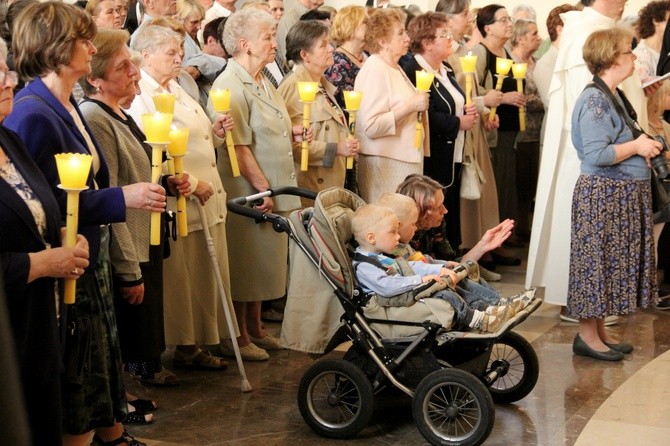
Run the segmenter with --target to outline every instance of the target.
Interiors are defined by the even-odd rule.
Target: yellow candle
[[[67,191],[66,236],[64,246],[72,248],[76,245],[78,229],[79,194],[82,190],[87,188],[86,181],[91,170],[92,156],[90,155],[77,153],[62,153],[55,155],[56,163],[60,181],[61,181],[61,187]],[[76,279],[66,279],[64,282],[64,302],[67,304],[74,304],[76,292]]]
[[[521,79],[525,78],[527,70],[527,63],[516,63],[512,65],[512,69],[513,77],[516,79]]]
[[[169,135],[169,143],[167,149],[169,155],[173,157],[186,155],[187,151],[187,145],[189,137],[190,131],[189,127],[184,127],[180,128],[174,128],[170,130]]]
[[[517,81],[517,91],[523,95],[523,81],[526,75],[527,69],[527,63],[517,63],[512,65],[512,72],[514,77]],[[525,131],[526,127],[525,114],[525,107],[521,106],[519,109],[519,121],[520,131]]]
[[[297,82],[297,84],[300,100],[303,104],[303,138],[301,146],[301,171],[308,171],[309,145],[307,138],[307,133],[310,127],[311,111],[310,105],[315,99],[319,84],[318,82]]]
[[[81,189],[86,187],[86,183],[91,169],[92,159],[92,155],[77,153],[61,153],[55,155],[57,169],[63,189]]]
[[[496,73],[501,76],[507,76],[514,62],[510,59],[496,57]]]
[[[504,80],[507,76],[513,64],[513,60],[504,58],[500,58],[496,58],[496,63],[497,81],[495,89],[499,92],[502,88]],[[494,121],[497,107],[491,107],[489,118],[490,121]]]
[[[155,113],[143,114],[142,118],[144,130],[148,143],[167,143],[169,140],[169,134],[173,116],[173,114],[157,112]]]
[[[162,170],[161,166],[163,161],[163,151],[167,143],[162,143],[150,142],[152,149],[152,158],[151,162],[152,168],[152,182],[159,183]],[[150,244],[154,246],[160,245],[161,227],[161,212],[151,212],[150,240]],[[169,140],[169,126],[168,129],[167,139]]]
[[[231,96],[231,91],[228,89],[212,89],[210,92],[210,97],[215,111],[221,113],[226,113],[230,110]]]
[[[173,171],[176,178],[181,180],[183,176],[183,157],[186,153],[187,145],[189,137],[190,129],[186,127],[170,130],[170,143],[168,146],[168,153],[173,159]],[[177,198],[177,229],[179,236],[184,237],[188,236],[188,231],[186,205],[186,200],[184,196],[180,194]]]
[[[476,70],[477,56],[472,54],[470,51],[468,54],[459,58],[461,66],[462,71],[465,73],[474,73]]]
[[[356,119],[356,112],[359,110],[363,93],[355,91],[343,91],[346,110],[349,114],[348,130],[349,130],[348,138],[353,139],[355,135]],[[346,160],[346,169],[353,169],[354,161],[354,156],[348,156]]]
[[[424,92],[428,92],[432,83],[434,79],[434,73],[428,73],[423,70],[417,70],[416,73],[416,87],[418,91]]]
[[[174,114],[175,100],[175,95],[170,93],[161,93],[153,96],[154,104],[157,112],[163,113]]]
[[[356,91],[343,91],[344,100],[346,109],[349,113],[354,112],[359,110],[362,98],[363,93]]]

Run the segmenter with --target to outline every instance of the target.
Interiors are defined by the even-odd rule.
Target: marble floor
[[[514,330],[531,342],[539,358],[540,374],[536,387],[525,399],[513,404],[496,406],[496,422],[486,445],[636,445],[670,445],[670,387],[666,387],[670,376],[670,312],[643,311],[624,319],[622,323],[611,328],[616,335],[634,344],[637,349],[620,363],[606,363],[572,355],[571,344],[577,329],[576,325],[560,321],[558,307],[546,303]],[[190,445],[341,445],[345,444],[386,445],[419,445],[425,442],[413,423],[410,404],[403,398],[378,402],[371,424],[355,439],[340,441],[324,439],[313,433],[302,420],[296,404],[296,390],[302,374],[318,357],[294,351],[274,352],[269,362],[244,364],[253,392],[242,394],[240,378],[234,363],[224,372],[177,371],[182,383],[174,388],[145,387],[129,379],[129,389],[140,396],[158,401],[159,407],[152,425],[127,427],[132,434],[153,446]],[[498,267],[504,280],[494,285],[507,295],[522,290],[526,262],[519,267]],[[279,324],[269,324],[268,329],[276,334],[280,329]]]

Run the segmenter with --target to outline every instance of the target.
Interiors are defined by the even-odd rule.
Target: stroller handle
[[[282,228],[286,223],[284,218],[276,214],[263,212],[258,210],[254,207],[254,203],[266,197],[270,197],[282,195],[289,195],[302,197],[314,200],[318,193],[309,189],[291,186],[281,187],[271,188],[265,191],[244,197],[233,198],[227,201],[227,209],[236,214],[251,218],[258,222],[266,221],[272,222],[275,229],[279,232],[285,232]]]

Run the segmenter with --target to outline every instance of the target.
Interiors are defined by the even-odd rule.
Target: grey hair
[[[471,0],[439,0],[434,11],[443,13],[450,17],[460,14],[469,9],[471,4]]]
[[[318,39],[329,34],[329,27],[321,22],[316,20],[308,20],[306,21],[300,21],[291,28],[286,38],[286,56],[287,60],[292,60],[297,63],[303,62],[301,55],[301,51],[311,49]]]
[[[4,59],[6,59],[8,55],[8,49],[7,45],[4,40],[0,38],[0,56]]]
[[[243,8],[229,16],[226,22],[222,38],[225,50],[229,55],[234,56],[240,52],[239,43],[240,39],[252,40],[259,36],[262,29],[269,28],[274,29],[276,26],[274,18],[267,12],[254,8]]]
[[[139,28],[131,47],[134,50],[140,53],[145,51],[149,53],[154,53],[157,49],[165,44],[167,40],[176,40],[181,45],[183,38],[180,34],[166,27],[153,25],[149,21],[149,23]]]
[[[529,19],[525,20],[530,20],[534,22],[537,20],[537,15],[535,10],[532,6],[528,5],[521,4],[516,6],[512,9],[512,17],[513,17],[519,12],[528,12],[529,14]]]
[[[510,39],[510,45],[514,48],[517,44],[519,39],[525,35],[529,32],[529,24],[536,24],[534,21],[525,19],[519,19],[514,22],[512,30],[512,35]]]

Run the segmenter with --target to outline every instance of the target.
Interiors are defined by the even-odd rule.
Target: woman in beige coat
[[[232,177],[230,159],[225,150],[219,152],[219,171],[230,197],[246,196],[278,186],[297,186],[292,145],[295,134],[302,135],[302,126],[293,128],[284,102],[271,83],[262,75],[262,69],[274,59],[277,46],[275,38],[275,21],[269,14],[254,8],[237,11],[228,18],[222,38],[227,52],[232,55],[225,70],[214,82],[212,88],[225,88],[231,91],[231,112],[235,121],[233,138],[241,176]],[[231,284],[240,335],[238,340],[243,360],[268,360],[267,350],[279,349],[278,340],[265,333],[261,323],[261,302],[282,296],[286,290],[288,240],[286,235],[275,232],[269,224],[258,224],[244,217],[231,214],[227,227],[231,272]],[[261,211],[282,214],[301,207],[299,198],[290,196],[265,197],[256,208]],[[230,346],[224,344],[222,350],[227,355],[234,354]]]
[[[198,200],[187,200],[188,236],[170,242],[171,255],[164,263],[164,304],[165,344],[177,346],[173,361],[175,365],[193,368],[226,369],[226,362],[200,349],[198,345],[218,344],[221,333],[226,333],[222,315],[223,310],[213,270],[210,265],[203,225],[199,215],[198,206],[204,207],[209,230],[215,242],[220,274],[227,289],[230,283],[227,261],[228,257],[225,226],[226,218],[226,194],[217,171],[214,147],[222,142],[225,128],[232,128],[232,119],[227,115],[219,116],[213,125],[200,105],[183,90],[175,80],[181,66],[181,55],[182,35],[162,26],[148,25],[143,27],[133,43],[133,48],[142,55],[142,64],[140,85],[141,95],[136,97],[129,110],[129,114],[143,129],[142,114],[156,112],[152,96],[162,93],[171,93],[175,95],[173,126],[190,128],[187,146],[188,152],[184,159],[184,168],[190,175],[191,192]],[[167,201],[173,211],[177,206],[173,197]],[[230,298],[231,293],[227,290],[226,295]]]
[[[323,77],[324,72],[333,62],[333,49],[330,43],[328,27],[319,21],[299,21],[292,27],[287,37],[287,58],[296,63],[293,73],[284,80],[278,90],[284,99],[293,124],[302,126],[303,112],[303,105],[300,101],[297,82],[306,81],[319,82],[319,90],[311,107],[311,128],[313,132],[313,140],[309,146],[309,166],[307,172],[300,171],[301,142],[293,142],[293,154],[296,167],[298,185],[315,191],[320,191],[334,186],[344,187],[346,156],[355,156],[358,151],[358,139],[347,139],[348,134],[344,114],[335,100],[335,87]],[[303,205],[309,205],[308,200],[303,200]]]

